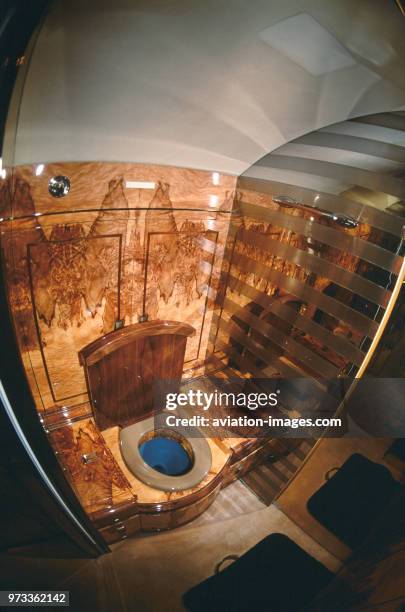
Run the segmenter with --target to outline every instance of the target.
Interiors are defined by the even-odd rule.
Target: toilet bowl
[[[167,491],[179,491],[196,487],[210,471],[212,460],[210,446],[199,431],[188,428],[186,433],[168,426],[160,426],[158,416],[162,414],[160,401],[155,400],[156,387],[163,381],[169,381],[171,392],[179,387],[182,376],[187,338],[195,334],[195,329],[188,324],[172,321],[148,321],[142,323],[126,326],[103,336],[80,350],[78,359],[84,368],[90,401],[97,426],[102,431],[117,425],[120,429],[119,439],[122,456],[129,470],[141,481],[154,488]]]
[[[201,482],[210,470],[212,462],[211,450],[206,440],[198,436],[198,432],[190,432],[186,438],[178,429],[161,427],[155,429],[155,417],[150,417],[126,427],[122,428],[119,435],[121,454],[129,470],[140,480],[149,486],[166,491],[179,491],[195,487]]]

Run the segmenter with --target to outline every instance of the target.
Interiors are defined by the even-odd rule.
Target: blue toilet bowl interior
[[[185,474],[192,468],[193,462],[189,455],[180,442],[172,438],[161,436],[157,436],[146,441],[139,446],[139,451],[144,461],[152,468],[161,473],[172,476],[179,476]]]

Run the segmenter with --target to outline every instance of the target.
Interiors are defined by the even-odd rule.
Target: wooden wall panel
[[[159,232],[149,234],[147,244],[145,274],[145,309],[151,319],[158,318],[172,320],[178,320],[178,308],[182,305],[181,321],[198,327],[198,333],[188,340],[185,358],[187,364],[201,358],[201,344],[208,297],[205,288],[211,284],[218,232],[206,232],[202,220],[199,223],[190,224],[183,230],[184,223],[180,232],[163,233]],[[214,250],[210,253],[204,251],[201,242],[202,237],[210,241]],[[163,299],[160,305],[155,297],[159,294]],[[163,274],[159,274],[159,268],[165,269]],[[162,254],[162,244],[165,253],[169,248],[168,254]]]
[[[36,176],[34,166],[18,167],[2,186],[5,216],[11,201],[12,218],[6,215],[2,224],[2,250],[6,271],[9,299],[22,357],[38,409],[49,410],[78,405],[87,400],[87,393],[83,372],[76,354],[82,347],[101,335],[113,330],[118,320],[128,324],[137,322],[140,315],[146,312],[150,319],[165,318],[190,323],[198,332],[187,348],[185,368],[189,375],[201,370],[204,362],[214,300],[219,278],[233,197],[234,177],[184,169],[136,164],[84,163],[48,164],[40,176]],[[70,193],[60,200],[48,194],[48,180],[55,175],[67,175],[72,183]],[[126,181],[145,181],[155,183],[152,189],[127,189]]]
[[[77,355],[86,337],[114,330],[114,322],[119,316],[120,269],[121,235],[111,236],[94,236],[83,238],[70,238],[72,233],[81,234],[81,225],[72,226],[54,227],[51,237],[55,237],[55,228],[59,230],[59,239],[52,240],[34,245],[28,245],[28,261],[31,289],[31,297],[43,364],[54,402],[67,402],[86,393],[86,385]],[[97,313],[98,304],[102,309],[101,313]],[[95,267],[91,262],[98,262]]]

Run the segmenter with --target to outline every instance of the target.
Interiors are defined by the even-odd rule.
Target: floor
[[[112,552],[96,560],[30,558],[22,552],[12,555],[0,555],[0,563],[2,567],[0,582],[3,588],[41,588],[69,590],[71,594],[71,610],[78,612],[93,610],[97,612],[175,612],[184,610],[181,601],[182,594],[188,589],[213,573],[216,564],[228,554],[241,554],[272,532],[285,533],[302,547],[336,573],[340,566],[338,559],[324,549],[298,527],[275,506],[265,506],[239,481],[223,491],[209,511],[190,524],[175,530],[151,535],[146,534],[131,538],[111,546]]]
[[[347,551],[342,550],[342,544],[318,525],[314,525],[306,510],[306,498],[322,484],[326,470],[341,464],[353,452],[362,452],[374,460],[381,460],[388,442],[383,440],[329,439],[324,447],[320,443],[290,485],[273,505],[265,506],[240,480],[223,490],[210,509],[190,524],[171,531],[151,535],[142,534],[113,545],[110,553],[96,560],[39,558],[31,556],[24,550],[6,555],[0,555],[0,584],[2,588],[30,588],[71,590],[71,611],[78,612],[93,610],[97,612],[179,612],[183,610],[181,597],[184,592],[213,573],[218,562],[230,553],[240,555],[270,533],[281,532],[288,536],[332,571],[337,572]],[[395,473],[396,467],[388,465]]]
[[[270,506],[250,514],[248,519],[243,515],[217,523],[209,523],[198,526],[193,525],[155,536],[136,538],[114,545],[111,560],[124,601],[124,610],[141,610],[145,612],[169,611],[173,612],[182,611],[181,595],[188,589],[213,573],[216,564],[228,554],[241,554],[270,533],[277,532],[285,533],[308,552],[336,573],[341,564],[334,556],[327,552],[296,526],[276,506]]]
[[[239,480],[234,482],[221,491],[212,505],[201,515],[190,524],[193,528],[210,523],[226,520],[251,513],[265,508],[266,506],[256,495]]]

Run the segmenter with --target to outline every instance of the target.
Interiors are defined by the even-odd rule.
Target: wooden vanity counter
[[[67,477],[71,483],[83,507],[88,514],[99,512],[127,502],[135,502],[136,498],[127,479],[118,465],[111,451],[106,444],[102,435],[95,425],[93,419],[89,418],[66,425],[61,426],[49,433],[52,445]]]
[[[112,427],[100,433],[93,420],[89,418],[60,427],[50,432],[51,443],[67,476],[86,511],[109,542],[124,538],[139,530],[152,531],[174,528],[192,520],[202,513],[212,503],[219,492],[231,461],[232,451],[212,439],[207,439],[212,453],[212,466],[206,477],[193,489],[175,492],[168,492],[154,489],[138,480],[127,468],[121,456],[119,445],[119,427]]]
[[[247,473],[264,458],[278,450],[279,441],[254,438],[206,438],[212,452],[212,465],[208,474],[196,487],[182,491],[170,492],[155,489],[138,480],[127,468],[122,458],[119,446],[119,427],[115,426],[100,432],[94,422],[93,418],[83,418],[75,422],[58,423],[49,433],[50,440],[64,471],[86,512],[109,543],[125,538],[139,531],[156,531],[175,528],[193,520],[208,508],[222,488]]]

